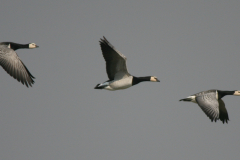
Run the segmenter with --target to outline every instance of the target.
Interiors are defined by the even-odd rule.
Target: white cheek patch
[[[152,77],[151,76],[150,81],[155,82],[157,81],[156,78],[157,77]]]
[[[29,48],[36,48],[36,44],[35,43],[31,43],[30,45],[29,43]]]
[[[9,43],[8,48],[11,48],[11,45]]]
[[[234,95],[239,96],[240,96],[240,92],[239,91],[235,91]]]

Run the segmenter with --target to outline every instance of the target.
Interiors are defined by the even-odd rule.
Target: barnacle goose
[[[29,48],[31,49],[40,47],[33,43],[25,44],[21,44],[10,42],[1,42],[0,45],[0,64],[5,71],[11,76],[16,79],[24,85],[26,85],[28,88],[28,84],[31,87],[34,82],[34,78],[22,61],[20,59],[15,51],[15,50],[25,48]]]
[[[106,69],[109,80],[106,81],[100,84],[96,85],[95,89],[104,89],[112,91],[129,88],[130,87],[144,81],[161,82],[155,76],[139,77],[132,76],[128,71],[126,64],[126,62],[127,58],[121,53],[115,49],[113,45],[109,43],[107,39],[104,36],[103,39],[100,39],[100,45],[102,52],[104,58],[106,62]]]
[[[225,107],[225,104],[222,98],[227,95],[231,95],[240,96],[240,91],[236,90],[237,91],[224,91],[213,89],[211,90],[205,91],[197,93],[183,99],[179,100],[180,101],[185,101],[190,102],[197,103],[203,111],[211,120],[211,121],[215,121],[215,122],[220,119],[224,124],[224,122],[228,123],[229,117],[228,118],[228,113]]]

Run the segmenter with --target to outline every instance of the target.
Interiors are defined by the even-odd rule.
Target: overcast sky
[[[0,67],[0,76],[1,103],[0,110],[0,160],[7,160],[175,160],[238,160],[240,156],[240,126],[240,97],[230,96],[223,97],[230,117],[229,124],[224,124],[220,121],[212,123],[209,119],[196,104],[183,102],[179,102],[180,99],[201,91],[212,89],[227,90],[240,90],[240,27],[240,1],[235,0],[227,1],[218,0],[206,1],[173,0],[155,1],[138,0],[118,1],[104,0],[100,1],[86,0],[67,1],[63,0],[54,1],[44,0],[39,1],[21,0],[2,0],[0,7],[1,21],[0,42],[9,41],[23,44],[33,42],[41,47],[34,49],[28,49],[17,50],[18,55],[36,79],[32,88],[28,88],[11,77]],[[102,36],[106,37],[116,48],[127,57],[127,64],[129,72],[135,76],[157,76],[161,83],[146,82],[124,90],[117,91],[95,90],[95,85],[108,79],[105,68],[105,62],[102,56],[99,41]]]

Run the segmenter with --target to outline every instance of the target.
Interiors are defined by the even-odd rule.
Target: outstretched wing
[[[29,84],[31,87],[34,82],[34,78],[22,61],[19,58],[15,51],[11,49],[7,48],[0,48],[0,64],[5,71],[11,76],[16,79],[24,85],[25,85],[28,87]]]
[[[221,99],[217,101],[219,102],[219,108],[220,112],[218,113],[220,113],[219,118],[223,123],[226,122],[227,124],[229,119],[227,110],[226,110],[224,101]]]
[[[215,121],[216,122],[219,118],[219,103],[216,97],[216,93],[212,92],[210,93],[209,93],[202,95],[196,97],[196,101],[197,103],[203,111],[211,120],[211,121]]]
[[[108,76],[109,80],[118,79],[119,79],[130,76],[130,75],[127,69],[126,62],[127,58],[125,56],[115,49],[113,45],[109,43],[107,39],[104,36],[103,39],[100,39],[100,44],[103,56],[106,62],[106,69]]]

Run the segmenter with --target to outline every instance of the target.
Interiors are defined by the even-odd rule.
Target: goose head
[[[152,76],[150,77],[150,81],[155,82],[161,82],[156,78],[158,77]]]
[[[238,90],[236,90],[233,95],[238,96],[240,96],[240,91]]]
[[[40,47],[38,46],[34,43],[29,43],[29,48],[31,49],[36,48]]]

